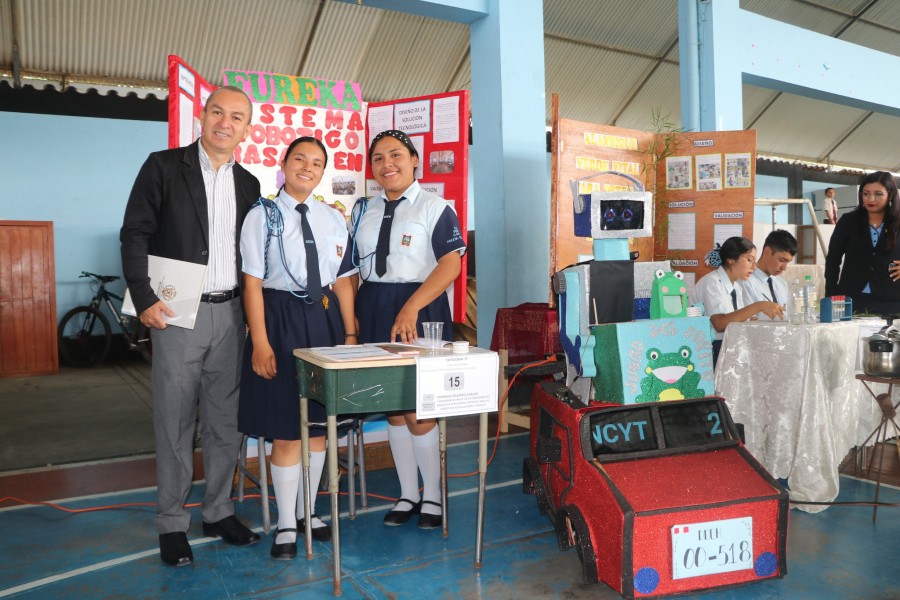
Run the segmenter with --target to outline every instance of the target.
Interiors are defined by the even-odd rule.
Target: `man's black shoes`
[[[220,537],[228,544],[239,546],[244,546],[254,544],[261,540],[260,536],[252,531],[240,522],[236,517],[232,515],[214,523],[203,522],[202,528],[204,535],[211,537]]]
[[[193,561],[193,554],[185,532],[173,532],[159,535],[160,556],[163,562],[168,565],[177,567],[191,565]]]

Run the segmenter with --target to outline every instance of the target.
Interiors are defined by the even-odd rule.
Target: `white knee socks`
[[[415,503],[419,502],[418,470],[413,443],[413,437],[410,433],[406,424],[396,426],[388,425],[388,434],[389,442],[401,486],[400,497]],[[404,503],[398,509],[407,511],[411,508]]]
[[[419,436],[411,435],[415,460],[421,473],[424,487],[423,494],[423,500],[440,504],[441,500],[440,489],[440,466],[439,433],[438,427],[436,426],[427,433]],[[421,511],[427,514],[441,514],[441,508],[427,503],[423,503]]]
[[[321,480],[323,473],[326,455],[325,451],[312,451],[310,454],[310,488],[312,492],[310,496],[311,513],[316,514],[315,505]],[[301,480],[298,492],[296,510],[296,519],[299,520],[305,517],[303,497],[303,486]],[[310,527],[315,528],[324,526],[324,523],[317,519],[313,519]]]
[[[296,523],[295,512],[303,507],[296,508],[298,501],[298,485],[300,488],[301,466],[300,463],[291,466],[283,467],[271,464],[271,476],[276,498],[278,510],[278,535],[275,543],[282,544],[296,542],[296,532],[290,532],[280,533],[284,529],[296,529]]]

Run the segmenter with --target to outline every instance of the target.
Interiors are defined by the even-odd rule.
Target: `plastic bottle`
[[[804,308],[803,297],[799,279],[794,279],[790,290],[791,294],[790,301],[790,322],[795,325],[800,325],[803,321]]]
[[[817,286],[811,275],[806,275],[804,283],[802,293],[804,303],[803,320],[806,324],[812,324],[818,322],[818,317],[817,310],[818,306],[816,298],[817,296]]]

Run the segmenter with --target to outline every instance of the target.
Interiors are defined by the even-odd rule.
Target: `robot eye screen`
[[[601,213],[602,217],[601,230],[606,231],[618,231],[641,230],[644,228],[644,203],[639,201],[629,200],[601,200]]]

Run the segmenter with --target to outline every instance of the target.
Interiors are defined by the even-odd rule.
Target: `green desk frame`
[[[331,519],[334,568],[333,573],[334,596],[341,596],[339,480],[337,453],[331,450],[337,447],[337,415],[366,414],[416,410],[416,358],[407,356],[383,360],[336,361],[308,349],[295,349],[294,354],[296,359],[301,410],[302,466],[304,489],[309,489],[309,435],[308,400],[313,399],[325,405],[327,418],[327,443],[329,451],[327,455],[328,485],[331,502]],[[476,525],[475,567],[480,569],[482,562],[484,509],[485,500],[487,461],[487,413],[481,413],[479,417],[478,490],[478,510]],[[443,537],[449,537],[446,450],[446,419],[438,419],[441,474],[441,499],[443,510]],[[304,532],[306,555],[308,559],[312,557],[311,519],[306,519]],[[310,514],[309,495],[304,493],[305,514]]]

